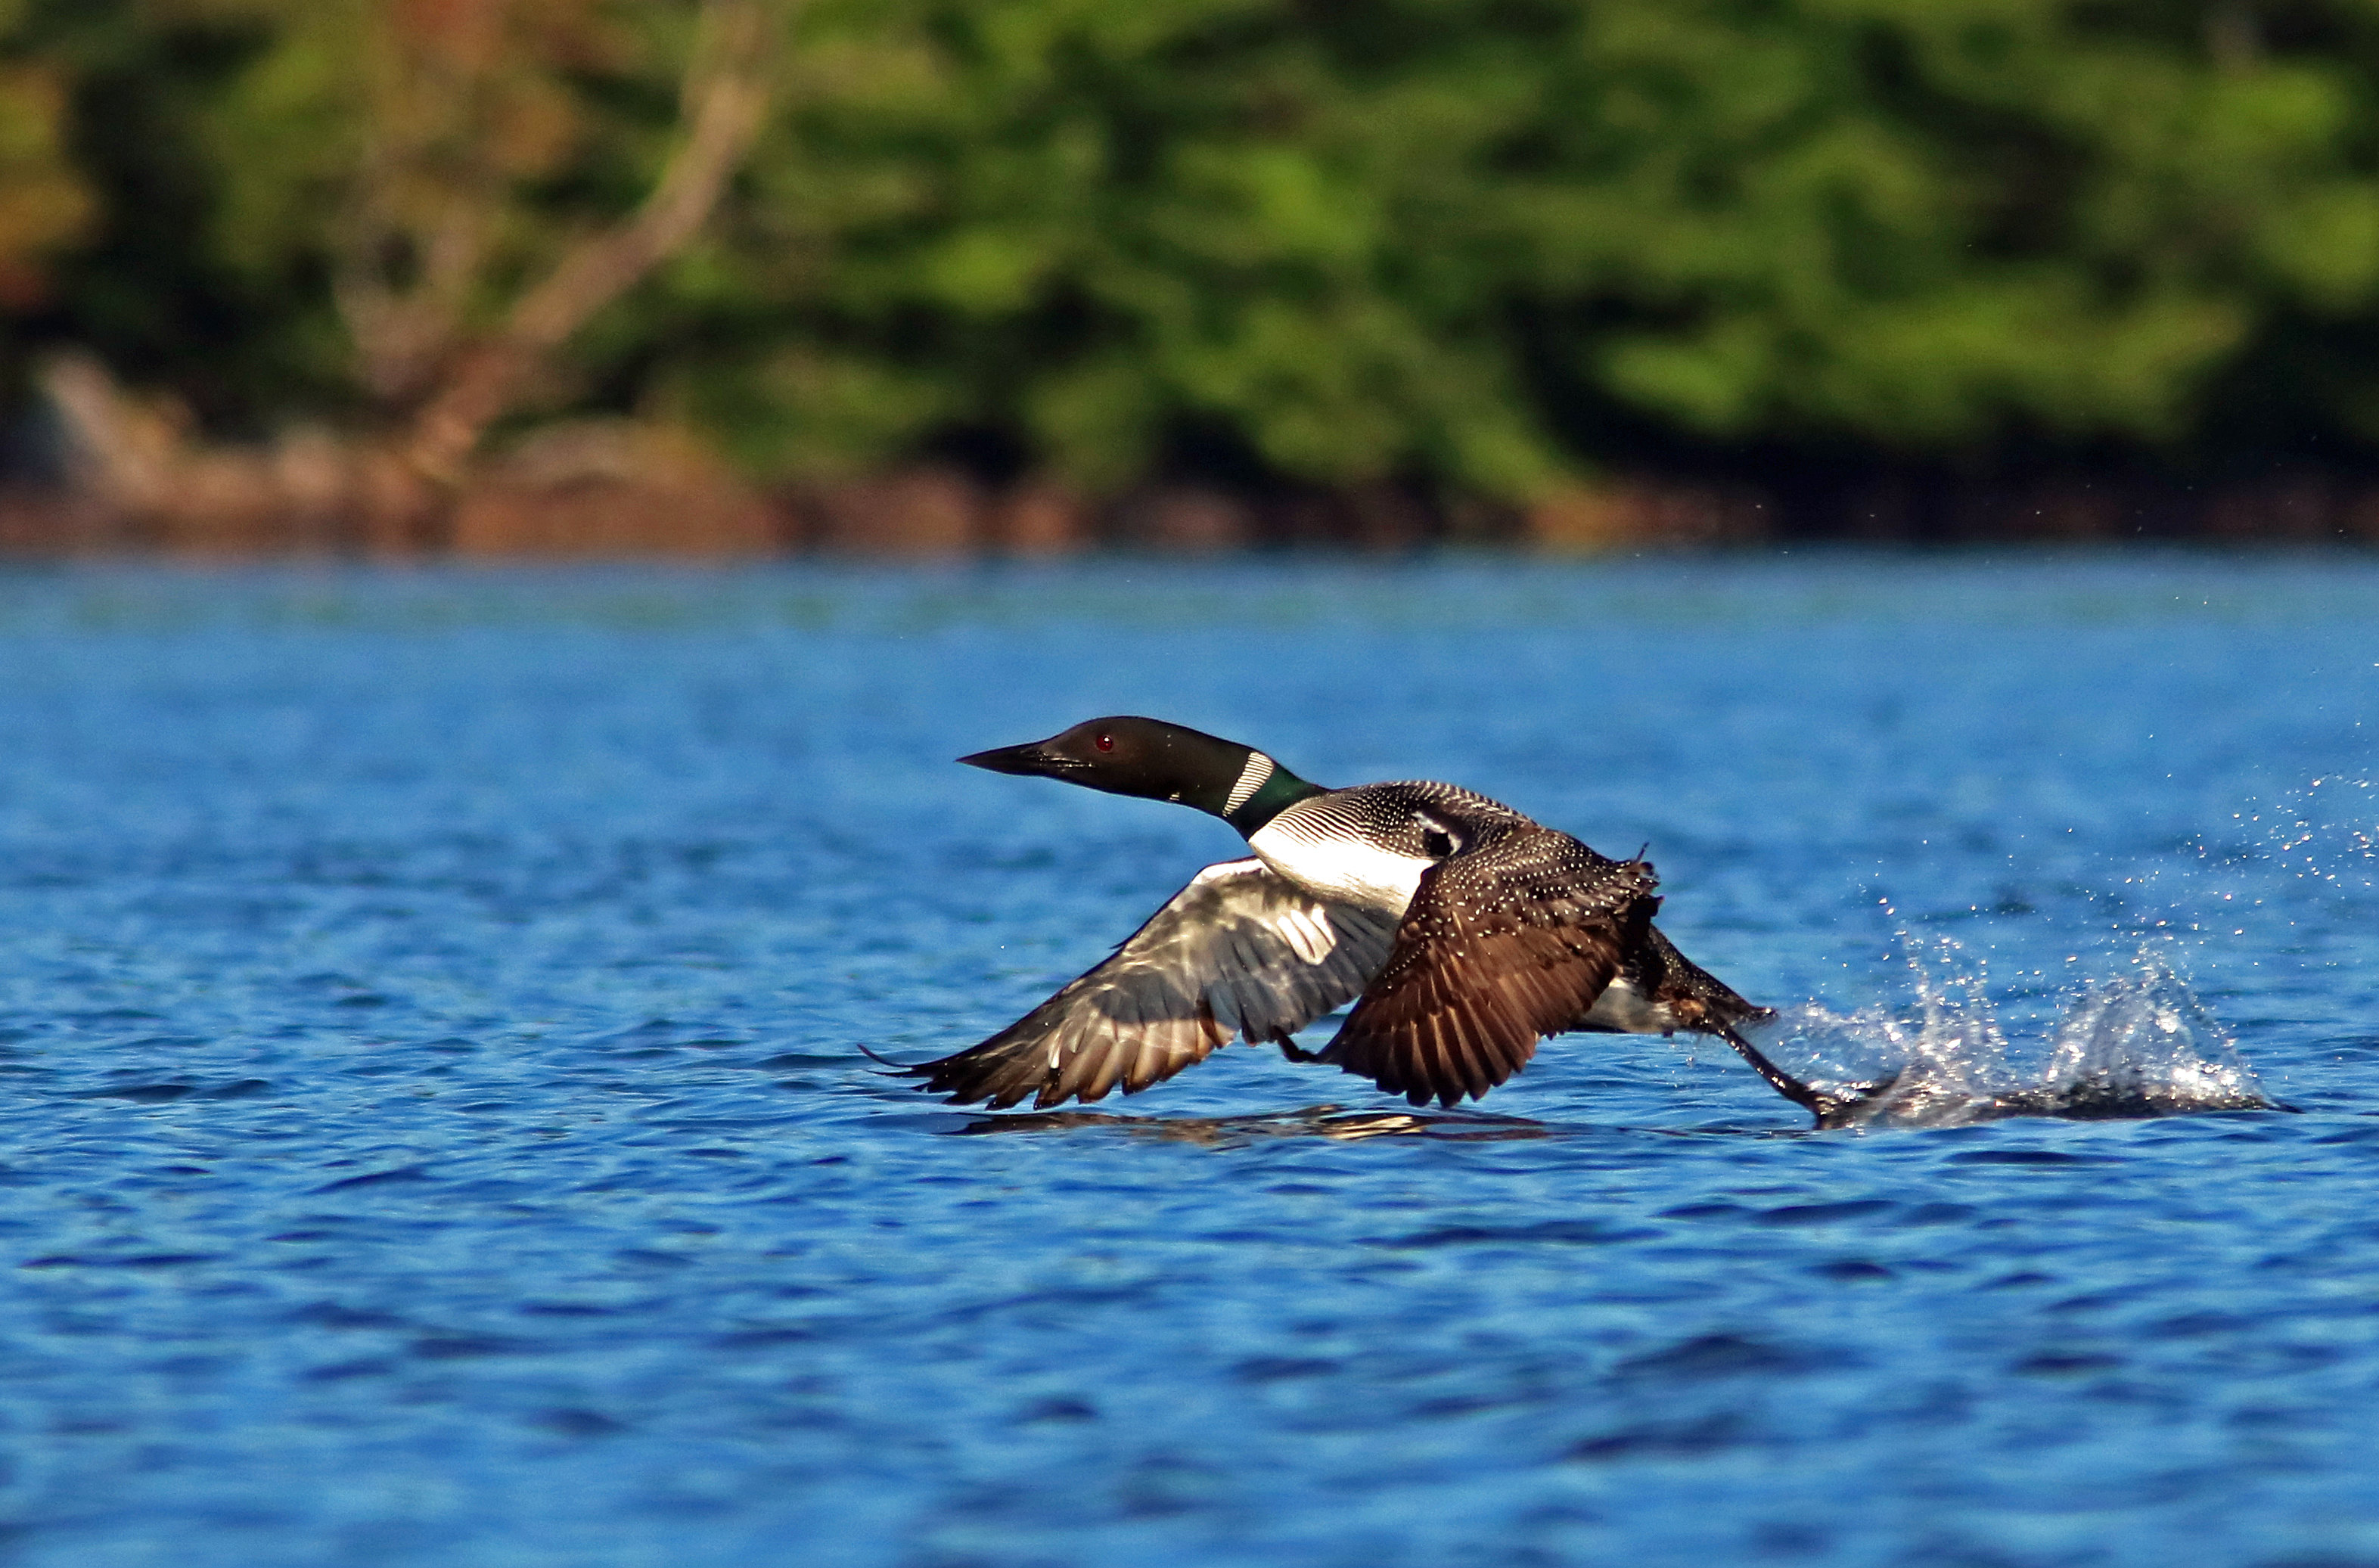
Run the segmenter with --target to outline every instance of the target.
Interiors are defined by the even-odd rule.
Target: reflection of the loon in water
[[[1916,1013],[1902,1017],[1877,1007],[1840,1016],[1814,1004],[1788,1010],[1764,1030],[1775,1052],[1812,1062],[1805,1076],[1829,1092],[1819,1128],[1945,1127],[2026,1116],[2083,1120],[2139,1119],[2193,1114],[2292,1109],[2264,1092],[2254,1074],[2178,974],[2160,960],[2143,954],[2131,973],[2090,984],[2072,995],[2049,1032],[2046,1063],[2036,1074],[2022,1074],[1997,1013],[1977,990],[1926,986]],[[1574,1137],[1594,1129],[1479,1112],[1427,1113],[1322,1104],[1286,1113],[1221,1117],[1172,1117],[1077,1111],[984,1115],[960,1129],[970,1134],[1105,1128],[1151,1139],[1226,1146],[1274,1138],[1314,1137],[1347,1141],[1391,1137],[1479,1141]]]
[[[1285,1113],[1216,1117],[1174,1117],[1081,1111],[988,1114],[971,1120],[960,1132],[976,1134],[1105,1128],[1155,1140],[1213,1145],[1238,1145],[1263,1139],[1317,1137],[1344,1142],[1386,1137],[1418,1137],[1466,1141],[1531,1140],[1564,1136],[1572,1130],[1517,1117],[1460,1113],[1438,1114],[1394,1110],[1360,1111],[1326,1104]]]

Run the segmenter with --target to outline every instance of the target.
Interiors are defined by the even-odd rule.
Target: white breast
[[[1588,1027],[1617,1032],[1638,1033],[1669,1033],[1678,1027],[1666,1004],[1655,1003],[1622,978],[1613,980],[1600,995],[1588,1014]]]
[[[1400,915],[1410,903],[1421,874],[1434,862],[1427,858],[1395,854],[1347,838],[1310,838],[1281,831],[1275,824],[1269,824],[1249,838],[1251,849],[1274,872],[1315,896]]]

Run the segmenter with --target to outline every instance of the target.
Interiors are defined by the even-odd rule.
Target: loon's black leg
[[[1835,1092],[1818,1089],[1784,1072],[1731,1025],[1714,1021],[1711,1030],[1736,1050],[1777,1092],[1810,1112],[1820,1128],[1850,1125],[1857,1109],[1890,1089],[1896,1080],[1897,1074],[1871,1082],[1847,1086],[1848,1092]]]
[[[1310,1052],[1298,1046],[1290,1035],[1275,1035],[1271,1037],[1287,1061],[1298,1064],[1325,1062],[1330,1060],[1325,1052]]]

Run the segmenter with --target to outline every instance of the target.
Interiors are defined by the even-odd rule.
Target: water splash
[[[2199,959],[2217,971],[2231,963],[2259,966],[2276,947],[2299,942],[2308,925],[2325,938],[2367,923],[2379,890],[2379,778],[2332,773],[2265,797],[2247,797],[2228,815],[2228,823],[2192,838],[2180,854],[2133,866],[2103,891],[2118,929],[2139,935],[2185,938],[2200,945]]]
[[[2022,1116],[2102,1119],[2286,1107],[2267,1095],[2231,1039],[2164,957],[2144,948],[2129,972],[2087,983],[2070,994],[2035,1049],[2011,1038],[1982,981],[1981,966],[1942,981],[1918,961],[1918,1007],[1911,1014],[1876,1006],[1842,1015],[1812,1003],[1780,1015],[1776,1051],[1816,1062],[1806,1076],[1822,1087],[1873,1085],[1822,1119],[1830,1127],[1930,1127],[1962,1125]],[[2039,1067],[2027,1071],[2026,1057],[2040,1057]]]
[[[2313,778],[2301,790],[2289,790],[2269,804],[2252,801],[2233,816],[2246,830],[2263,838],[2262,850],[2280,870],[2309,885],[2325,884],[2337,889],[2368,891],[2379,886],[2379,786],[2369,777],[2330,775]]]
[[[2047,990],[2044,969],[2018,967],[2014,985],[1994,985],[1986,956],[1945,936],[1924,947],[1907,923],[1895,926],[1915,985],[1914,1008],[1871,1007],[1842,1016],[1814,1006],[1785,1015],[1774,1050],[1816,1058],[1812,1082],[1846,1084],[1850,1103],[1826,1125],[1952,1125],[2014,1116],[2120,1117],[2282,1107],[2264,1092],[2228,1033],[2201,1003],[2178,965],[2216,977],[2278,965],[2368,968],[2371,897],[2379,890],[2379,778],[2336,773],[2239,806],[2229,825],[2087,894],[2104,923],[2094,941],[2144,944],[2116,975]],[[2039,963],[2038,931],[2011,933],[2016,965]],[[1897,923],[1901,913],[1887,898],[1878,904]],[[2084,936],[2064,960],[2076,966]]]

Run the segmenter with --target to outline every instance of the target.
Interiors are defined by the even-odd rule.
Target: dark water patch
[[[827,1336],[817,1325],[795,1324],[746,1328],[711,1336],[710,1343],[721,1349],[755,1349],[782,1345],[810,1344]]]
[[[380,1170],[332,1181],[312,1188],[316,1194],[352,1190],[368,1188],[395,1186],[429,1182],[430,1178],[425,1165],[407,1165]]]
[[[1663,1209],[1659,1212],[1660,1218],[1689,1221],[1709,1220],[1717,1221],[1757,1220],[1762,1217],[1762,1212],[1743,1204],[1724,1201],[1706,1201]]]
[[[529,1424],[538,1429],[573,1439],[596,1439],[611,1437],[630,1430],[627,1424],[597,1411],[579,1408],[554,1408],[537,1412],[529,1418]]]
[[[1552,1396],[1547,1392],[1485,1392],[1447,1395],[1415,1402],[1407,1410],[1408,1418],[1425,1421],[1451,1421],[1479,1416],[1522,1410],[1549,1404]]]
[[[268,1080],[242,1079],[214,1084],[183,1081],[136,1083],[75,1092],[69,1097],[82,1099],[117,1099],[144,1104],[163,1104],[186,1099],[227,1100],[248,1098],[272,1092],[273,1086]]]
[[[197,1086],[191,1083],[162,1083],[132,1084],[99,1090],[78,1092],[74,1097],[122,1099],[145,1104],[165,1103],[180,1099],[196,1092]]]
[[[800,1067],[847,1068],[851,1065],[846,1055],[830,1053],[783,1052],[748,1065],[761,1069],[782,1070]]]
[[[627,1307],[599,1303],[556,1301],[533,1301],[520,1304],[515,1309],[522,1315],[566,1318],[595,1318],[613,1316],[633,1309]]]
[[[633,1247],[617,1249],[611,1256],[616,1262],[630,1269],[641,1271],[676,1271],[697,1266],[697,1260],[682,1253],[649,1248]]]
[[[1711,1333],[1622,1360],[1613,1369],[1612,1377],[1625,1380],[1697,1381],[1744,1377],[1774,1377],[1819,1370],[1827,1362],[1797,1349],[1745,1335]]]
[[[1964,1164],[2030,1166],[2068,1166],[2115,1165],[2122,1163],[2119,1157],[2047,1149],[1987,1149],[1954,1152],[1945,1157],[1950,1164]]]
[[[1066,1310],[1131,1305],[1147,1300],[1153,1293],[1153,1287],[1147,1285],[1109,1287],[1057,1287],[990,1301],[972,1303],[952,1308],[936,1314],[936,1321],[952,1325],[967,1325],[992,1319],[1013,1318],[1027,1321],[1049,1321],[1050,1309]]]
[[[2198,1311],[2165,1319],[2147,1325],[2147,1333],[2156,1340],[2176,1340],[2233,1335],[2255,1332],[2258,1326],[2249,1320],[2232,1313],[2215,1311]]]
[[[1896,1202],[1881,1200],[1854,1200],[1820,1203],[1786,1205],[1760,1212],[1756,1217],[1763,1224],[1795,1228],[1827,1225],[1872,1218],[1894,1212],[1900,1207]]]
[[[307,1369],[296,1375],[302,1381],[311,1383],[335,1383],[390,1375],[397,1369],[397,1364],[385,1358],[366,1357],[320,1365]]]
[[[486,1358],[524,1357],[549,1354],[557,1347],[537,1340],[491,1334],[448,1333],[417,1338],[408,1348],[408,1354],[416,1359],[432,1361],[474,1360]]]
[[[2044,1350],[2011,1363],[2010,1370],[2018,1375],[2039,1377],[2071,1377],[2111,1370],[2126,1364],[2126,1357],[2109,1351],[2076,1349]]]
[[[1893,1223],[1902,1227],[1923,1227],[1968,1224],[1983,1217],[1982,1212],[1967,1204],[1932,1201],[1902,1208]]]
[[[24,1270],[95,1269],[159,1270],[218,1261],[224,1255],[213,1253],[162,1251],[158,1252],[134,1251],[116,1253],[57,1254],[35,1258],[18,1265]]]
[[[1848,1283],[1891,1280],[1898,1277],[1894,1270],[1886,1265],[1864,1259],[1840,1259],[1811,1265],[1808,1272],[1823,1278]]]
[[[1341,1362],[1327,1358],[1266,1356],[1250,1357],[1235,1364],[1230,1369],[1233,1377],[1239,1381],[1259,1385],[1280,1382],[1298,1381],[1337,1375],[1343,1369]]]
[[[1427,1249],[1452,1247],[1540,1244],[1600,1246],[1654,1238],[1665,1233],[1657,1227],[1613,1225],[1589,1220],[1549,1220],[1523,1226],[1453,1226],[1400,1236],[1362,1238],[1362,1245],[1386,1248]]]
[[[290,1311],[284,1321],[303,1325],[340,1330],[410,1329],[417,1326],[404,1317],[373,1309],[357,1309],[334,1301],[324,1300],[314,1302]]]
[[[1983,1288],[1994,1290],[2008,1289],[2019,1289],[2059,1284],[2057,1275],[2033,1271],[2023,1270],[2000,1276],[1987,1283]]]
[[[2092,1292],[2062,1298],[2049,1304],[2044,1310],[2061,1315],[2090,1314],[2122,1306],[2136,1296],[2135,1292],[2127,1290]]]
[[[1567,1449],[1564,1457],[1573,1462],[1593,1465],[1666,1460],[1701,1459],[1739,1446],[1745,1441],[1746,1423],[1732,1414],[1714,1414],[1685,1420],[1654,1420],[1622,1428],[1576,1441]]]

